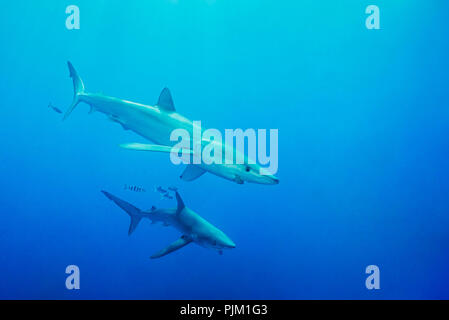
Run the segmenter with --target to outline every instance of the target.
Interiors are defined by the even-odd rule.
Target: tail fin
[[[71,79],[72,78],[74,89],[74,97],[71,105],[64,115],[63,120],[65,120],[71,113],[76,106],[80,101],[79,96],[84,93],[85,90],[83,82],[77,73],[70,61],[67,62],[69,70]]]
[[[137,208],[131,204],[107,192],[102,190],[101,192],[108,198],[129,214],[131,220],[129,228],[128,235],[131,235],[134,231],[141,220],[143,218],[141,210]]]

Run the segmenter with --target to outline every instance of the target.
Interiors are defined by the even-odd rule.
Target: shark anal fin
[[[168,88],[164,88],[161,92],[157,103],[157,106],[162,109],[169,111],[175,111],[175,109],[172,97],[169,89]]]
[[[181,176],[181,179],[185,181],[192,181],[198,178],[206,172],[204,169],[197,165],[189,164],[185,169]]]
[[[185,246],[194,240],[187,236],[182,236],[182,237],[175,241],[165,248],[156,253],[151,256],[151,259],[154,259],[159,258],[179,249]]]
[[[112,115],[109,115],[108,118],[113,122],[120,124],[124,130],[129,130],[129,128],[125,125],[126,124],[117,117]],[[89,114],[93,113],[95,111],[94,108],[91,107]]]

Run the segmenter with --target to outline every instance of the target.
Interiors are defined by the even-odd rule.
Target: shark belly
[[[111,120],[121,124],[123,128],[134,132],[148,140],[161,145],[174,145],[177,141],[171,141],[170,136],[173,130],[179,128],[184,128],[190,132],[192,125],[190,121],[177,114],[171,114],[163,111],[156,107],[135,103],[115,98],[108,97],[104,97],[97,95],[87,95],[82,100],[90,105],[96,110],[107,115]]]
[[[235,180],[238,175],[236,171],[233,167],[236,165],[221,164],[217,164],[213,163],[211,164],[200,164],[201,167],[205,170],[215,175],[226,179],[231,181],[235,181]]]
[[[217,228],[215,227],[206,220],[197,214],[189,208],[185,208],[177,217],[176,227],[181,233],[188,236],[194,242],[203,247],[207,247],[208,248],[212,247],[213,240],[216,232]]]

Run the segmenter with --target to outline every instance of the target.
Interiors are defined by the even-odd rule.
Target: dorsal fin
[[[178,192],[176,192],[177,208],[176,214],[179,214],[185,207],[184,203]]]
[[[175,111],[175,109],[172,97],[170,91],[166,86],[161,92],[158,100],[157,105],[158,107],[168,111]]]

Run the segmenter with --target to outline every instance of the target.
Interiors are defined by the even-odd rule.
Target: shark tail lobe
[[[85,91],[84,83],[73,66],[69,60],[67,63],[68,64],[69,74],[72,79],[74,88],[74,96],[72,102],[72,103],[69,108],[64,115],[63,120],[65,120],[71,113],[80,101],[80,97]]]
[[[128,235],[130,235],[134,232],[142,218],[143,218],[142,211],[138,208],[127,202],[113,195],[106,191],[101,190],[103,191],[102,192],[107,198],[111,200],[118,206],[126,212],[127,212],[131,219],[129,228],[128,233]]]

